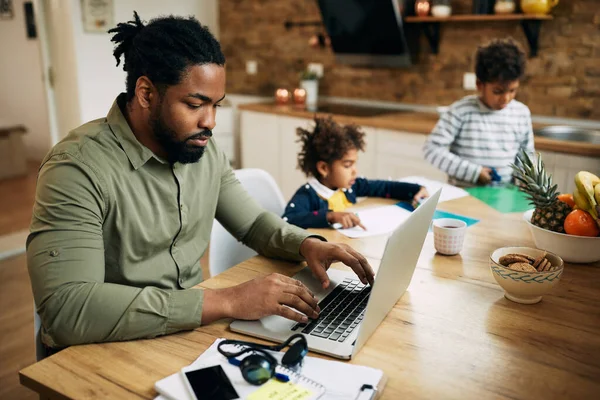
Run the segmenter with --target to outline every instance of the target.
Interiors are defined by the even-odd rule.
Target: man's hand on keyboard
[[[341,262],[352,268],[363,284],[367,283],[372,284],[374,280],[374,274],[373,270],[364,256],[346,244],[337,244],[322,241],[316,238],[307,238],[302,243],[300,247],[300,254],[306,259],[308,266],[316,277],[320,280],[323,288],[329,287],[329,279],[326,272],[333,262]]]
[[[272,315],[278,315],[299,322],[308,322],[307,316],[311,318],[318,318],[319,307],[315,297],[306,286],[299,281],[277,273],[251,280],[239,285],[225,289],[230,293],[223,299],[228,309],[227,316],[238,319],[253,320]]]

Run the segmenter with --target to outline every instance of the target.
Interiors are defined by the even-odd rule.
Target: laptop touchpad
[[[291,329],[296,323],[295,321],[292,321],[280,316],[274,316],[265,317],[260,319],[261,324],[265,330],[276,332],[287,331]]]

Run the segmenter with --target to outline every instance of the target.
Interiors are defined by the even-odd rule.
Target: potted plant
[[[312,110],[316,110],[318,98],[318,82],[319,77],[315,72],[307,69],[302,72],[300,78],[300,87],[306,91],[306,103],[307,109]]]

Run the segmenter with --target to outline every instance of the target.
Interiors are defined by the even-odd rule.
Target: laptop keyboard
[[[322,338],[326,338],[333,341],[343,342],[357,326],[362,321],[370,292],[371,286],[362,284],[359,280],[345,279],[342,283],[335,287],[332,292],[319,302],[319,306],[321,310],[319,317],[306,323],[298,323],[291,329],[295,331],[299,330],[303,333]]]

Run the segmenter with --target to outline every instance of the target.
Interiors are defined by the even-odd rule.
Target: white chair
[[[256,252],[235,239],[219,222],[215,220],[211,233],[209,255],[209,269],[212,277],[256,255]],[[245,189],[265,210],[270,211],[278,215],[282,215],[285,207],[285,202],[282,194],[273,177],[266,171],[259,169],[241,169],[233,171],[237,178]]]
[[[40,361],[46,357],[47,357],[47,353],[45,348],[43,344],[42,345],[40,330],[41,332],[41,319],[39,315],[36,310],[36,306],[34,302],[34,308],[33,312],[34,316],[34,336],[36,355],[36,361]]]

